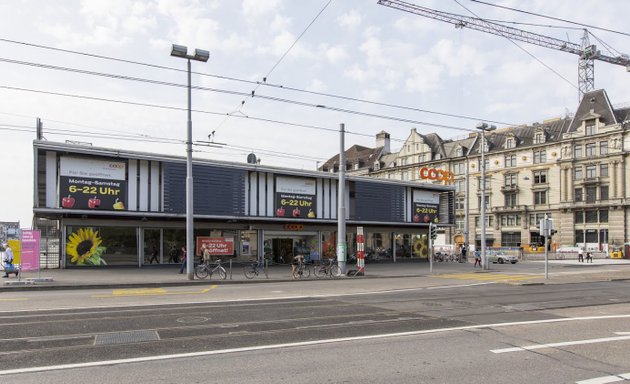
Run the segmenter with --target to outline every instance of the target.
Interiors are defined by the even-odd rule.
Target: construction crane
[[[580,98],[587,92],[594,90],[594,59],[626,67],[626,70],[630,72],[630,59],[629,55],[609,56],[600,53],[595,44],[590,44],[587,30],[585,29],[580,45],[551,37],[511,27],[477,18],[454,14],[436,10],[399,0],[378,0],[378,4],[403,11],[453,24],[457,28],[467,28],[500,36],[507,38],[578,55],[579,59],[578,68],[578,85]]]

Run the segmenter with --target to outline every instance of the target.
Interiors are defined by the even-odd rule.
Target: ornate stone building
[[[604,90],[597,90],[584,95],[573,117],[556,118],[528,126],[509,127],[485,133],[485,143],[481,143],[481,135],[474,131],[462,139],[446,140],[434,133],[421,134],[414,127],[398,152],[380,151],[378,158],[364,159],[362,163],[345,165],[349,173],[358,172],[372,177],[438,183],[446,181],[423,179],[421,175],[422,168],[450,171],[456,188],[455,206],[456,212],[456,225],[445,229],[447,242],[458,243],[468,240],[471,245],[480,246],[481,238],[480,207],[482,198],[486,198],[486,241],[488,246],[518,246],[541,245],[543,241],[539,234],[538,223],[546,215],[554,220],[554,225],[558,232],[552,239],[552,247],[584,245],[591,250],[605,250],[614,245],[620,246],[628,241],[628,214],[630,203],[628,154],[630,150],[630,108],[613,108]],[[482,192],[481,181],[481,146],[485,147],[486,187]],[[328,161],[321,169],[334,172]]]

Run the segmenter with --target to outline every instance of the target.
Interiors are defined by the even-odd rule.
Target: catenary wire
[[[8,86],[4,85],[0,85],[0,88],[11,90],[28,92],[58,96],[83,99],[95,101],[110,102],[115,103],[154,108],[181,111],[187,111],[187,108],[163,105],[120,100],[90,96],[55,92]],[[294,123],[270,119],[251,116],[245,116],[235,115],[234,117],[284,125],[294,126],[338,133],[338,129],[317,126],[304,124]],[[197,113],[216,115],[222,116],[224,113],[196,109],[192,109],[191,111]],[[373,135],[358,132],[346,131],[347,134],[368,137],[373,137]],[[405,141],[401,139],[391,139],[397,141]]]
[[[278,89],[339,99],[406,110],[474,121],[483,121],[505,125],[519,125],[512,122],[503,122],[484,118],[433,111],[414,107],[373,101],[360,98],[352,97],[329,93],[313,91],[272,83],[242,79],[228,76],[192,71],[191,73],[199,76],[210,77],[218,79],[263,86]],[[188,72],[179,68],[123,59],[107,56],[59,48],[43,45],[8,39],[0,38],[0,41],[15,44],[79,55],[101,59],[149,67],[164,70],[179,72]]]
[[[518,44],[507,36],[503,34],[499,31],[495,29],[496,33],[505,38],[517,47],[542,65],[579,91],[579,87],[565,77],[554,69],[545,63],[540,59],[536,56]],[[454,0],[455,4],[456,3],[480,20],[486,21],[471,10],[462,4],[458,0]],[[494,28],[490,24],[490,27]]]
[[[68,135],[72,134],[73,137],[98,138],[102,138],[114,140],[120,140],[157,143],[166,144],[174,144],[178,145],[185,144],[185,140],[161,137],[136,137],[132,135],[110,134],[106,134],[91,132],[54,128],[48,127],[46,130],[46,135]],[[252,147],[247,147],[225,144],[215,147],[223,150],[240,152],[248,150],[274,157],[295,159],[299,159],[309,161],[323,161],[327,159],[319,157],[270,150]],[[37,128],[26,126],[7,124],[0,124],[0,130],[7,131],[23,132],[34,133]],[[203,147],[209,146],[206,144],[193,142],[193,145]],[[196,152],[205,152],[198,150]]]
[[[623,35],[630,36],[630,33],[623,32],[610,29],[587,24],[576,22],[569,20],[555,17],[532,12],[527,11],[497,4],[493,4],[478,0],[470,0],[477,3],[499,8],[505,9],[521,13],[523,13],[535,16],[563,22],[584,27],[590,28]]]
[[[263,79],[265,83],[267,79],[276,68],[279,65],[292,49],[305,34],[324,11],[330,4],[333,0],[329,0],[311,21],[302,32],[288,48],[272,67]],[[231,115],[227,114],[226,116],[216,128],[216,130],[222,127],[224,123],[228,120]],[[245,103],[243,99],[236,109],[237,112],[241,112],[241,110]],[[251,92],[252,98],[256,91],[262,83],[258,83]]]
[[[317,108],[339,112],[402,122],[440,128],[459,130],[468,132],[475,131],[474,129],[431,123],[410,119],[401,118],[393,116],[376,114],[347,109],[328,106],[321,104],[317,104],[277,97],[261,95],[254,96],[260,98],[267,100],[313,108]],[[162,81],[122,75],[98,72],[46,64],[21,61],[4,58],[0,58],[0,61],[48,69],[59,70],[122,80],[137,81],[152,84],[186,88],[187,85]],[[209,87],[195,86],[191,86],[193,89],[233,95],[240,96],[250,96],[250,94],[242,92]]]

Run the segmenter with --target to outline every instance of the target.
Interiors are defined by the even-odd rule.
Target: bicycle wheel
[[[246,266],[244,269],[244,274],[247,279],[253,279],[256,275],[257,274],[255,268],[255,266]]]
[[[326,267],[322,265],[315,265],[313,271],[315,277],[320,278],[325,276],[326,274]]]
[[[209,273],[207,266],[205,264],[201,264],[197,266],[196,266],[194,270],[194,273],[196,277],[200,279],[204,279],[208,277]]]
[[[330,279],[331,278],[335,278],[339,277],[340,273],[340,271],[338,265],[334,264],[332,266],[331,264],[329,271],[328,271]]]
[[[217,274],[221,280],[225,280],[227,276],[227,274],[226,270],[222,267],[218,267],[216,271],[217,273]]]
[[[311,267],[305,265],[303,268],[302,278],[309,278],[311,274]]]

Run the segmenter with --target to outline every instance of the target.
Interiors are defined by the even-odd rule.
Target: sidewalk
[[[549,262],[549,280],[540,279],[544,272],[544,261],[527,261],[512,265],[491,265],[487,272],[473,267],[472,263],[434,263],[431,275],[428,262],[408,262],[373,264],[366,264],[366,275],[357,277],[339,277],[346,280],[357,279],[400,278],[413,277],[430,279],[435,276],[447,277],[451,275],[461,283],[463,277],[472,281],[476,278],[482,278],[486,281],[491,280],[492,275],[501,276],[504,281],[506,275],[519,275],[518,284],[562,284],[578,282],[620,280],[630,279],[630,260],[597,259],[592,263],[579,263],[575,260],[554,260]],[[174,286],[214,283],[219,284],[240,284],[318,280],[311,274],[309,279],[293,280],[290,274],[290,266],[273,266],[268,269],[268,278],[263,274],[251,280],[244,278],[243,266],[233,266],[232,275],[225,280],[219,280],[215,277],[210,280],[188,280],[186,274],[179,274],[179,265],[160,266],[104,268],[98,269],[56,269],[42,270],[39,274],[41,278],[50,278],[51,281],[37,281],[38,275],[37,271],[26,271],[21,273],[19,280],[13,276],[0,280],[0,292],[11,290],[87,289]],[[348,270],[356,269],[355,265],[348,265]],[[523,278],[531,275],[531,279]]]

